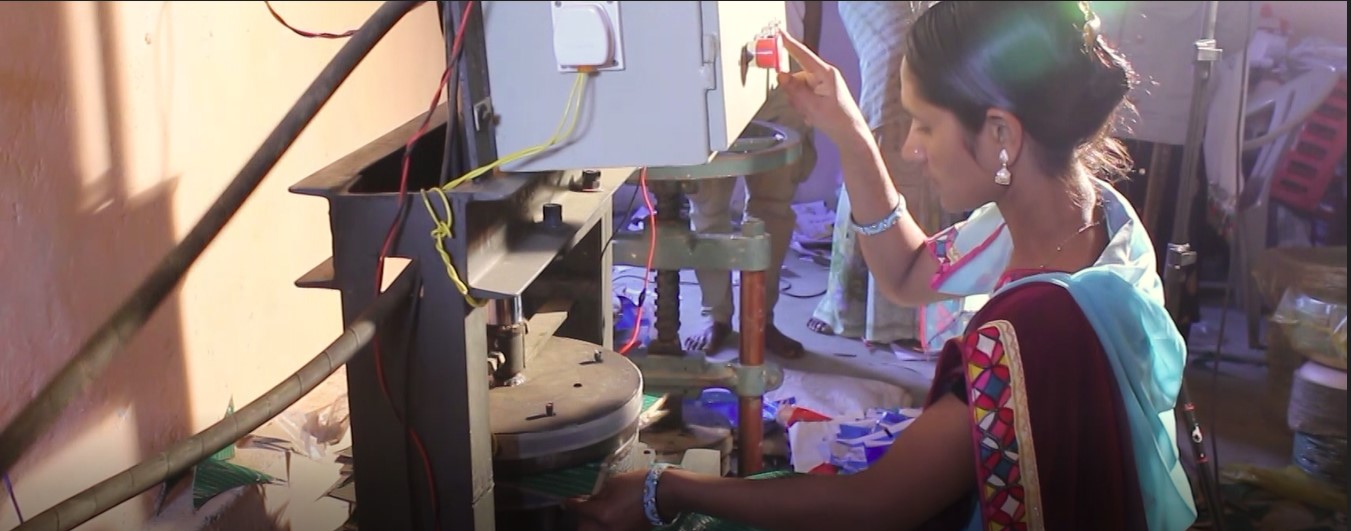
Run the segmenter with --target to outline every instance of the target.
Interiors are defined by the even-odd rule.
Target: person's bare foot
[[[835,335],[831,325],[819,319],[813,317],[808,320],[807,325],[808,329],[816,333],[829,336]]]
[[[713,322],[701,332],[685,339],[684,348],[689,351],[700,351],[711,354],[718,351],[722,348],[732,331],[732,327],[730,323],[725,323]]]
[[[765,328],[765,347],[767,351],[777,356],[787,359],[797,359],[804,356],[805,351],[801,343],[785,335],[772,324],[767,324]]]

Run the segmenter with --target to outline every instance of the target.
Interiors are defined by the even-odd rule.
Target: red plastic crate
[[[1300,213],[1320,217],[1325,217],[1334,214],[1319,206],[1336,176],[1336,169],[1339,161],[1346,151],[1347,133],[1347,84],[1344,76],[1325,101],[1302,125],[1296,140],[1292,147],[1283,157],[1273,177],[1270,193],[1272,199]]]

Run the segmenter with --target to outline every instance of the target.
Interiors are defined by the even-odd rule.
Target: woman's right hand
[[[647,470],[643,469],[616,475],[606,480],[599,491],[593,496],[568,500],[565,505],[577,513],[579,530],[614,531],[636,531],[652,528],[645,516],[643,505],[643,491]]]
[[[810,125],[828,136],[837,145],[861,134],[870,138],[870,133],[865,120],[844,79],[837,69],[823,60],[808,48],[781,29],[780,36],[787,52],[801,67],[800,71],[789,74],[779,73],[780,90],[785,90],[793,106]]]

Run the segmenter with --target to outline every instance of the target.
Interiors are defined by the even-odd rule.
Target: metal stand
[[[348,365],[357,518],[362,529],[446,529],[490,531],[503,507],[494,482],[525,470],[551,469],[602,458],[622,443],[641,406],[641,380],[630,361],[609,351],[612,321],[608,298],[612,266],[605,244],[611,234],[612,196],[632,170],[604,170],[597,191],[575,192],[568,187],[580,172],[502,175],[447,191],[450,213],[438,198],[432,200],[438,219],[453,218],[453,235],[437,240],[429,236],[435,223],[418,195],[409,196],[406,226],[394,242],[391,256],[412,259],[420,284],[407,332],[380,335],[378,358],[372,348],[363,349]],[[303,286],[340,290],[345,325],[375,299],[376,256],[397,213],[399,168],[405,144],[424,119],[420,115],[294,185],[291,192],[324,198],[328,203],[334,255],[297,283]],[[436,182],[442,148],[434,136],[413,148],[413,168],[436,168],[410,176],[410,189]],[[450,256],[451,265],[474,299],[496,302],[480,307],[469,305],[449,276],[438,245]],[[428,131],[446,130],[449,111],[444,104],[433,112]]]
[[[616,263],[646,267],[649,252],[656,272],[656,337],[646,351],[629,355],[642,371],[647,390],[670,393],[680,398],[713,387],[726,388],[739,395],[739,475],[746,476],[759,471],[762,462],[761,443],[763,437],[762,398],[765,392],[778,388],[782,381],[781,368],[765,362],[764,345],[767,312],[765,306],[765,271],[772,267],[770,242],[762,222],[752,218],[743,222],[741,235],[692,233],[687,221],[679,215],[684,193],[701,180],[759,174],[794,162],[801,156],[801,139],[796,132],[775,124],[754,121],[732,148],[700,166],[649,168],[647,179],[654,182],[653,192],[656,197],[657,243],[650,245],[649,226],[642,234],[618,234],[613,242]],[[680,326],[679,271],[685,269],[740,271],[740,356],[738,362],[719,365],[709,363],[703,354],[684,352],[678,334]],[[672,422],[680,423],[679,400],[673,401]]]
[[[1196,52],[1195,73],[1188,126],[1179,185],[1179,197],[1174,214],[1172,239],[1168,246],[1165,259],[1164,282],[1166,307],[1184,338],[1189,336],[1191,320],[1182,307],[1183,297],[1196,295],[1194,269],[1198,257],[1189,244],[1192,200],[1195,194],[1195,182],[1202,138],[1205,128],[1208,89],[1214,62],[1220,59],[1222,53],[1214,38],[1218,7],[1218,1],[1207,1],[1204,7],[1202,37],[1195,42]],[[1203,491],[1216,530],[1224,531],[1223,505],[1212,463],[1205,451],[1205,438],[1184,378],[1179,393],[1178,399],[1190,436]]]

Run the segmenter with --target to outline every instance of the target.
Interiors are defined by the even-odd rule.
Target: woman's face
[[[902,104],[912,116],[912,125],[903,148],[906,160],[920,163],[938,195],[943,209],[954,213],[972,210],[995,200],[1003,194],[1004,187],[994,182],[994,176],[1000,165],[998,158],[999,144],[993,133],[983,130],[973,138],[953,113],[935,105],[925,99],[908,64],[902,64]]]

